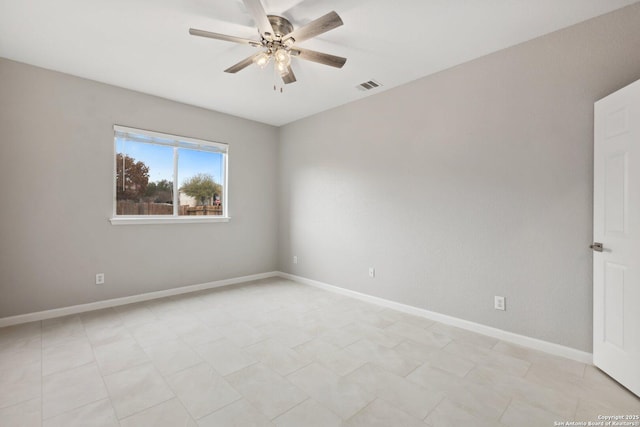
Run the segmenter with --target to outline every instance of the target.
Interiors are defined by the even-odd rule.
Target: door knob
[[[590,247],[593,251],[599,252],[603,252],[604,248],[603,249],[603,244],[598,242],[594,242]]]

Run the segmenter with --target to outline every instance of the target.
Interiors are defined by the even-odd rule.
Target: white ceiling
[[[285,87],[283,93],[273,92],[274,74],[272,69],[263,70],[253,65],[236,74],[223,73],[224,69],[255,52],[253,47],[191,36],[187,33],[190,27],[257,40],[257,31],[241,0],[0,0],[0,56],[46,68],[274,125],[282,125],[327,109],[362,98],[633,3],[638,0],[262,0],[267,13],[285,16],[297,28],[334,9],[343,18],[344,25],[314,39],[302,42],[299,46],[349,58],[342,70],[294,58],[292,66],[298,81]],[[356,90],[358,84],[372,79],[380,81],[385,87],[368,92]]]

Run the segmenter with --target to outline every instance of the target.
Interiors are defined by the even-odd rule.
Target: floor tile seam
[[[343,374],[340,374],[334,371],[327,365],[323,362],[321,361],[316,362],[319,363],[323,365],[323,367],[324,367],[331,370],[339,376],[339,377],[344,378],[354,372],[368,362],[365,361],[362,365],[360,365],[355,367],[348,371]]]
[[[528,378],[529,373],[528,371],[527,376],[521,378],[523,379],[531,384],[551,390],[556,393],[567,395],[567,386],[572,386],[578,387],[581,391],[584,388],[579,384],[574,383],[571,381],[559,380],[563,383],[559,385],[552,382],[554,381],[548,381],[541,378]],[[574,397],[579,397],[579,394]],[[579,379],[582,380],[582,378]]]
[[[143,322],[135,323],[129,323],[123,322],[123,327],[130,333],[132,337],[135,337],[134,332],[133,334],[132,328],[138,327],[139,326],[143,326],[157,321],[159,319],[154,319],[152,320]]]
[[[525,371],[524,371],[522,375],[511,375],[519,378],[525,378],[525,377],[529,372],[530,368],[531,370],[532,363],[533,362],[531,362],[516,358],[516,360],[521,361],[527,363],[527,366]],[[492,366],[490,366],[488,365],[486,366],[490,368]],[[510,375],[512,374],[508,374]]]
[[[473,366],[466,372],[461,376],[456,373],[452,373],[450,374],[454,375],[460,379],[464,379],[469,372],[470,372],[477,367],[478,367],[478,363],[462,358],[462,360],[463,360],[472,364]],[[431,365],[431,367],[436,367],[432,365]]]
[[[149,363],[153,364],[153,362],[142,348],[141,349],[147,358],[147,360],[136,362],[131,365],[123,367],[112,372],[103,372],[103,369],[98,361],[95,351],[95,349],[92,345],[92,349],[94,357],[94,361],[98,369],[98,371],[103,378],[109,376],[120,373],[125,370],[140,366],[144,364]],[[136,342],[137,346],[139,344]],[[154,367],[155,369],[155,364]]]
[[[4,366],[0,366],[0,376],[1,378],[2,374],[14,372],[17,370],[24,369],[30,365],[33,365],[37,363],[42,363],[42,358],[39,358],[39,359],[28,362],[23,363],[22,361],[17,361],[17,367],[16,365],[16,361],[15,361],[10,365]]]
[[[506,405],[504,409],[500,415],[497,420],[502,423],[502,419],[509,408],[512,405],[514,398],[510,396],[508,404]]]
[[[444,370],[436,366],[433,366],[429,361],[425,361],[421,363],[415,368],[405,375],[403,376],[399,374],[395,374],[399,376],[400,376],[413,383],[416,383],[408,378],[411,374],[425,366],[430,369],[434,369],[439,372],[459,378],[464,378],[464,376],[460,377],[457,375]]]
[[[57,347],[68,344],[68,343],[64,341],[71,340],[76,340],[80,338],[86,338],[88,342],[89,340],[89,336],[84,328],[83,324],[82,334],[75,334],[67,335],[63,337],[63,341],[53,344],[49,344],[45,345],[45,341],[43,336],[42,343],[42,349],[43,351],[50,348]]]
[[[394,348],[402,342],[403,342],[408,339],[408,338],[393,332],[389,332],[384,329],[386,328],[379,328],[375,326],[371,325],[366,325],[372,328],[373,328],[377,330],[372,332],[376,333],[380,333],[381,334],[387,338],[394,340],[400,339],[401,341],[389,347],[389,346],[381,344],[385,347],[390,348]]]
[[[236,345],[241,349],[244,350],[247,348],[257,344],[263,343],[265,341],[269,339],[269,337],[266,337],[259,340],[260,341],[253,342],[249,344],[243,345],[239,345],[234,343]],[[232,342],[232,343],[234,342],[225,336],[225,338]]]
[[[226,380],[226,377],[233,375],[247,368],[254,366],[258,364],[263,364],[263,362],[259,360],[258,360],[240,368],[228,373],[224,375],[217,370],[215,368],[210,362],[205,360],[212,368]],[[281,375],[269,368],[267,368],[271,371],[282,377],[282,375]],[[228,379],[227,382],[229,382]]]
[[[405,410],[404,408],[400,407],[395,403],[385,398],[380,396],[376,393],[372,393],[375,397],[369,404],[373,403],[376,400],[380,400],[384,402],[395,409],[401,412],[410,418],[414,418],[415,419],[424,421],[427,417],[428,415],[424,417],[419,417],[412,414]]]
[[[272,417],[269,416],[259,411],[261,413],[272,422],[277,418],[287,413],[300,405],[305,402],[311,400],[315,403],[326,409],[335,415],[338,415],[330,409],[321,404],[314,399],[305,392],[305,394],[307,398],[300,402],[296,404],[292,407],[283,411]],[[342,420],[342,418],[338,416],[341,420]]]
[[[230,383],[227,381],[230,385],[240,396],[240,397],[232,402],[230,402],[213,411],[212,412],[197,419],[197,420],[201,420],[209,416],[221,411],[230,406],[237,403],[242,400],[247,404],[253,408],[256,412],[262,415],[269,420],[269,417],[261,411],[238,390]]]
[[[435,322],[435,321],[427,326],[426,327],[415,323],[413,323],[409,320],[408,322],[406,319],[401,319],[399,320],[395,320],[391,325],[386,326],[390,327],[394,325],[394,324],[401,323],[411,326],[415,328],[418,328],[424,331],[435,332],[430,330],[431,328],[439,322]]]
[[[161,405],[166,403],[171,400],[176,399],[180,399],[175,395],[171,397],[155,404],[151,406],[145,408],[141,410],[136,411],[133,413],[127,415],[127,416],[120,418],[115,410],[115,407],[113,406],[113,402],[111,402],[118,423],[125,420],[130,417],[134,416]],[[187,415],[188,413],[191,418],[193,418],[191,414],[187,411]]]
[[[341,416],[338,417],[343,421],[343,425],[344,424],[348,423],[359,414],[365,411],[377,398],[377,395],[375,398],[370,401],[352,415],[346,419],[345,419]]]
[[[20,402],[16,402],[9,405],[4,406],[0,407],[0,411],[23,405],[31,401],[38,399],[40,399],[41,403],[40,408],[40,417],[42,420],[42,399],[43,398],[35,396],[37,397],[32,397],[25,400],[21,400]],[[1,422],[3,420],[1,419],[0,419]]]
[[[366,338],[367,337],[362,337],[357,340],[351,343],[341,347],[337,344],[333,344],[341,350],[350,351],[346,349],[351,346],[359,343],[366,340],[367,341],[372,344],[376,345],[380,345]]]
[[[226,407],[236,403],[244,399],[248,402],[248,401],[243,395],[238,392],[239,396],[233,400],[214,410],[198,417],[192,414],[186,407],[186,405],[178,395],[176,397],[184,408],[187,413],[196,423],[200,420],[221,410]]]
[[[134,336],[133,338],[136,342],[136,343],[143,351],[147,348],[148,348],[156,346],[161,345],[169,341],[174,341],[178,339],[180,337],[177,335],[174,337],[169,338],[171,339],[155,342],[151,344],[144,344]]]
[[[14,356],[19,353],[23,353],[25,352],[29,350],[21,349],[14,349],[2,348],[0,343],[0,355],[9,356]],[[17,343],[19,343],[23,341],[27,341],[32,340],[37,338],[35,337],[31,337],[33,338],[27,338],[18,340]],[[42,349],[42,343],[41,341],[39,347],[41,351]]]
[[[462,354],[456,354],[450,351],[446,351],[447,354],[454,357],[459,358],[474,365],[469,371],[464,374],[461,378],[465,378],[470,372],[477,368],[488,368],[492,367],[486,363],[490,358],[483,356],[476,358]],[[512,375],[505,372],[504,375]],[[445,351],[443,348],[442,351]]]
[[[580,374],[575,373],[570,370],[563,369],[562,367],[557,366],[557,361],[552,359],[545,362],[536,361],[532,361],[532,367],[537,367],[538,370],[543,369],[546,371],[559,371],[563,375],[570,377],[572,380],[583,381],[585,380],[584,375],[584,371]],[[586,364],[579,362],[574,362],[582,365],[582,371],[586,368]],[[551,364],[548,363],[551,362]]]
[[[37,398],[37,396],[31,396],[31,397],[24,399],[21,400],[17,402],[14,402],[8,405],[2,406],[0,406],[0,409],[4,409],[18,404],[21,404],[27,401]],[[40,376],[40,384],[41,382],[40,391],[40,397],[42,397],[42,376]],[[33,362],[34,365],[37,362]]]
[[[246,400],[243,394],[241,393],[227,380],[217,371],[204,360],[201,364],[205,364],[217,374],[220,378],[224,380],[226,384],[230,387],[237,393],[239,397],[221,407],[214,410],[204,415],[197,417],[189,411],[185,403],[180,395],[172,385],[168,379],[163,373],[159,372],[166,384],[172,392],[174,394],[174,398],[178,399],[181,404],[192,419],[197,422],[199,420],[221,409],[242,399]],[[179,372],[198,366],[199,364],[183,369]],[[171,374],[170,376],[175,375]]]
[[[307,359],[302,361],[306,364],[297,368],[293,371],[289,372],[286,374],[280,374],[277,370],[273,369],[268,366],[267,367],[268,368],[285,378],[289,375],[302,369],[314,363],[322,363],[320,362],[319,362],[314,359]],[[260,360],[260,363],[262,363],[266,366],[266,362]],[[298,356],[301,357],[303,356]]]
[[[172,392],[172,397],[162,401],[152,406],[153,407],[157,406],[170,400],[177,397],[173,390],[154,364],[153,363],[145,362],[153,367],[154,371],[162,378],[164,385]],[[140,411],[137,411],[133,414],[127,415],[127,417],[121,418],[118,415],[115,409],[112,398],[111,393],[108,388],[105,381],[105,375],[100,374],[106,391],[117,419],[119,421],[130,416],[144,411],[150,408],[146,408]],[[115,375],[124,371],[128,369],[136,368],[145,364],[142,363],[132,366],[131,366],[114,373],[106,375],[107,376]]]
[[[301,392],[305,395],[310,398],[310,397],[306,392],[296,385],[291,382],[287,377],[311,365],[313,361],[305,366],[301,367],[290,373],[286,375],[283,375],[265,365],[263,361],[259,360],[256,362],[248,365],[226,375],[222,376],[229,385],[238,393],[245,399],[244,394],[229,381],[227,377],[235,374],[243,370],[256,365],[261,364],[264,368],[268,370],[272,373],[278,376],[282,379],[289,385],[297,390]]]
[[[506,341],[499,340],[491,349],[497,353],[505,356],[529,363],[529,367],[525,375],[527,374],[530,368],[536,364],[536,357],[527,357],[506,353],[499,351],[495,350],[495,347],[502,343],[503,344],[521,347],[516,344],[512,344]],[[527,347],[522,347],[529,351],[534,351],[536,350],[525,348]]]
[[[226,339],[226,337],[222,336],[216,338],[210,341],[208,341],[196,344],[192,344],[184,340],[184,338],[181,334],[179,337],[180,340],[194,352],[199,356],[204,359],[196,349],[196,347],[201,346],[208,344],[214,343],[223,339]]]
[[[107,396],[102,397],[83,404],[82,405],[51,416],[44,418],[44,410],[41,414],[41,418],[42,422],[50,420],[59,416],[65,415],[72,412],[93,404],[102,400],[109,400],[111,407],[114,411],[115,415],[115,409],[112,402],[109,394],[107,389]],[[44,398],[43,401],[44,403]]]
[[[80,324],[82,325],[82,329],[84,332],[85,337],[86,335],[88,342],[89,340],[85,323],[83,321],[80,315],[78,313],[77,317],[80,322]]]
[[[456,375],[434,366],[429,365],[428,368],[435,371],[448,376],[454,377],[454,379],[458,379],[459,380],[464,379],[464,377],[460,377]],[[415,381],[412,381],[408,376],[404,378],[411,383],[419,386],[424,387],[423,385]],[[449,395],[449,393],[451,393],[450,389],[445,389],[447,390],[437,390],[446,396],[447,398]],[[476,384],[480,387],[482,385]],[[416,368],[417,369],[421,367]]]
[[[362,365],[361,365],[349,373],[344,375],[345,376],[341,376],[346,379],[346,377],[354,373],[355,371],[364,367],[367,365],[371,365],[381,370],[385,373],[389,375],[396,376],[404,380],[408,381],[406,378],[396,373],[390,371],[384,367],[380,366],[374,362],[368,361],[364,361],[366,362]],[[423,389],[425,388],[413,382],[409,381],[411,383],[410,384],[418,386]]]
[[[44,370],[42,370],[43,376],[42,374],[42,379],[49,377],[53,375],[60,374],[67,372],[71,370],[79,368],[84,367],[91,364],[96,364],[97,367],[98,365],[94,355],[92,361],[86,362],[81,364],[68,367],[67,367],[63,369],[48,373],[44,376]],[[42,363],[43,367],[44,365],[44,360]],[[93,348],[92,350],[92,355],[93,353]]]
[[[85,341],[91,345],[91,342],[87,334],[81,336],[79,335],[75,335],[69,336],[65,342],[62,342],[45,346],[42,347],[43,355],[44,357],[44,352],[49,350],[52,349],[59,347],[67,346],[71,344],[78,344],[73,342],[73,341],[77,341],[83,338],[87,340]]]
[[[395,350],[396,350],[396,348],[405,343],[414,344],[420,345],[419,344],[421,343],[417,343],[417,342],[406,337],[401,337],[404,339],[392,347],[389,348]]]
[[[510,398],[512,402],[515,401],[521,402],[533,407],[554,415],[559,418],[557,420],[562,420],[566,418],[565,414],[560,414],[548,406],[537,403],[530,401],[525,397],[518,396],[514,396]],[[575,406],[573,412],[573,418],[575,421],[575,414],[577,411],[577,406],[579,399],[577,396]]]
[[[543,405],[535,405],[529,402],[524,401],[527,403],[539,409],[541,409],[551,414],[556,416],[560,420],[562,420],[566,418],[566,416],[557,412],[555,412],[552,408],[546,407],[541,406]],[[578,407],[580,401],[580,397],[578,396],[574,396],[575,398],[575,403],[573,404],[574,408],[572,412],[571,413],[571,420],[575,420],[576,415]]]
[[[431,408],[422,420],[423,420],[425,423],[427,419],[444,401],[444,400],[448,398],[442,391],[442,396],[438,401],[438,403]]]
[[[87,335],[87,342],[89,343],[89,347],[91,347],[91,354],[93,358],[92,362],[84,363],[80,365],[71,367],[60,371],[52,372],[44,376],[44,343],[41,350],[40,359],[42,366],[42,378],[51,375],[67,371],[71,369],[78,368],[93,362],[98,366],[98,361],[94,352],[93,345]],[[50,346],[46,348],[51,348]],[[84,329],[84,324],[83,327]]]
[[[575,409],[573,415],[573,420],[576,420],[578,409],[582,400],[584,400],[580,397],[579,396],[576,402]]]
[[[499,339],[498,339],[496,343],[490,348],[493,350],[495,350],[495,347],[499,345],[499,344],[505,342],[503,341]]]
[[[189,369],[191,369],[203,364],[207,365],[210,368],[219,376],[222,377],[222,376],[218,371],[213,368],[209,362],[202,358],[199,354],[194,351],[194,353],[202,359],[197,363],[180,369],[176,371],[169,372],[165,372],[161,371],[154,360],[150,358],[150,361],[154,368],[163,379],[169,384],[169,378],[175,375],[178,375]]]
[[[102,382],[103,387],[106,392],[107,398],[108,399],[111,406],[112,411],[119,423],[119,419],[113,402],[111,394],[105,380],[105,376],[101,371],[94,352],[94,359],[96,359],[96,362],[95,362],[98,373]],[[93,350],[93,345],[92,347],[92,352]]]
[[[354,386],[360,390],[369,393],[374,397],[378,397],[376,393],[371,391],[359,384],[351,381],[346,378],[349,374],[341,375],[337,374],[332,370],[325,366],[320,362],[314,361],[307,365],[288,375],[292,375],[296,372],[309,366],[313,363],[316,363],[320,365],[320,367],[329,371],[336,376],[338,381],[345,381],[349,384]],[[307,392],[299,387],[295,384],[291,383],[288,378],[285,377],[294,387],[307,394]],[[359,368],[355,368],[352,372],[358,369]],[[342,420],[342,418],[339,414],[335,414],[338,415]],[[326,388],[326,385],[321,386]]]
[[[395,373],[388,370],[384,367],[378,365],[373,362],[366,362],[365,365],[361,365],[358,369],[365,366],[366,364],[370,364],[381,370],[386,374],[392,376],[394,382],[399,380],[402,381],[407,381],[407,383],[413,387],[417,387],[421,391],[429,392],[429,390],[422,385],[409,380],[407,378]],[[383,398],[380,395],[379,397]],[[356,371],[354,370],[352,373]]]
[[[146,353],[146,349],[148,349],[154,347],[158,347],[164,344],[168,341],[163,341],[165,342],[158,343],[144,347],[138,343],[143,351]],[[183,340],[181,335],[177,335],[175,339],[168,340],[169,342],[174,341],[179,341],[181,345],[189,346],[189,344],[184,341]]]
[[[581,376],[580,377],[584,380],[585,378],[587,365],[583,363]]]
[[[132,336],[129,331],[123,326],[125,325],[116,325],[114,326],[108,326],[97,328],[92,330],[91,334],[87,333],[87,337],[89,342],[93,345],[103,345],[101,344],[97,344],[93,342],[98,339],[97,338],[96,336],[102,333],[103,331],[112,330],[116,328],[121,328],[125,330],[123,331],[133,338],[133,334]]]
[[[0,338],[0,345],[10,345],[18,343],[23,341],[33,339],[38,337],[36,336],[27,336],[19,338],[12,338],[10,339],[5,337],[4,340],[1,335]],[[19,326],[20,324],[16,325],[12,325],[1,327],[0,328],[0,333],[3,329],[7,328],[11,328],[13,326]],[[39,333],[40,338],[41,337],[42,333]]]
[[[478,413],[476,410],[464,402],[455,399],[455,396],[451,396],[448,392],[443,392],[449,400],[455,404],[463,408],[474,417],[479,418],[485,421],[498,422],[500,421],[500,419],[509,407],[512,402],[513,398],[509,397],[508,403],[504,407],[498,417],[492,417],[485,414]]]

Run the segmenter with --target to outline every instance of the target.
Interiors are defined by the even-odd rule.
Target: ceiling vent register
[[[375,80],[371,80],[366,82],[359,84],[356,88],[362,91],[368,91],[379,87],[383,85]]]

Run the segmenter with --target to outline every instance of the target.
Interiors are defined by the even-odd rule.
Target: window
[[[227,168],[228,146],[225,144],[118,126],[114,126],[114,167],[114,210],[111,222],[115,224],[178,222],[211,222],[228,220],[227,209]]]

